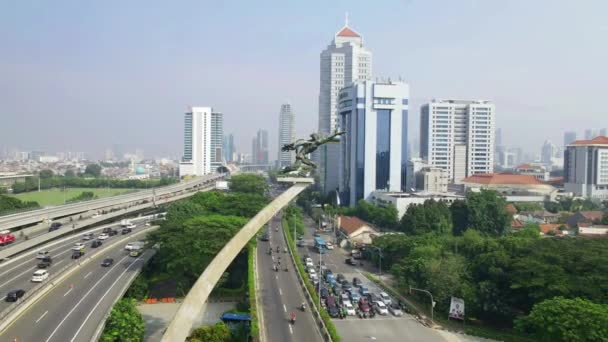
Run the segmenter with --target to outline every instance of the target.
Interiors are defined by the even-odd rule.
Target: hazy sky
[[[362,34],[366,45],[373,51],[373,76],[404,77],[411,86],[410,137],[418,137],[419,104],[432,98],[482,98],[496,101],[498,126],[503,128],[504,142],[536,152],[546,137],[561,145],[563,131],[603,127],[608,127],[608,113],[605,101],[608,96],[608,1],[512,0],[486,0],[332,1],[324,0],[290,1],[81,1],[18,0],[0,3],[0,146],[52,151],[83,150],[98,156],[111,145],[140,146],[150,156],[165,154],[182,155],[183,113],[190,105],[211,106],[224,113],[225,133],[235,133],[238,151],[250,153],[251,139],[258,128],[269,128],[273,157],[276,153],[278,116],[281,103],[290,100],[295,110],[299,136],[316,129],[319,79],[319,55],[344,23],[344,12],[349,12],[351,26]]]

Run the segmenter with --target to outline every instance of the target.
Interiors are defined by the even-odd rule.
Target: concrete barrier
[[[206,268],[191,289],[179,308],[169,326],[165,332],[161,341],[166,342],[171,342],[184,341],[189,335],[195,319],[201,315],[204,306],[207,301],[209,295],[220,278],[227,268],[237,255],[257,232],[262,227],[275,215],[301,192],[311,184],[310,180],[304,179],[307,182],[297,182],[277,197],[246,224],[230,241],[218,254]]]

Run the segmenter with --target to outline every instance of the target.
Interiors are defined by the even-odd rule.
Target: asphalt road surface
[[[296,271],[288,253],[284,253],[282,249],[286,246],[281,227],[280,217],[273,217],[269,223],[270,242],[259,241],[257,250],[260,303],[263,311],[264,330],[268,342],[298,341],[307,342],[323,341],[309,307],[304,313],[298,308],[305,299],[298,281]],[[289,317],[292,312],[296,313],[296,324],[290,324]],[[278,263],[280,259],[281,269],[276,273],[273,268],[273,263]],[[272,256],[267,253],[269,245],[273,248]],[[288,264],[288,272],[284,271],[284,264]],[[280,247],[280,252],[276,253],[276,246]]]
[[[87,341],[91,340],[99,324],[111,308],[115,299],[130,280],[143,265],[152,253],[148,251],[139,257],[130,257],[123,247],[127,242],[142,239],[141,235],[136,238],[125,240],[124,244],[103,251],[99,258],[91,261],[62,282],[58,283],[53,289],[20,316],[16,321],[0,334],[0,341],[15,341],[42,341],[47,342]],[[110,267],[103,267],[99,264],[105,258],[114,258],[114,264]],[[108,240],[107,244],[112,242]]]

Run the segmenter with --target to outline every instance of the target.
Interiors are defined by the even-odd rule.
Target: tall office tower
[[[495,138],[494,132],[495,128],[495,106],[492,102],[483,100],[435,100],[421,106],[421,157],[428,161],[430,165],[445,169],[451,182],[458,184],[464,178],[476,174],[492,173],[494,164]]]
[[[565,132],[564,133],[564,139],[563,144],[564,148],[576,140],[577,136],[576,132],[572,131],[567,131]]]
[[[268,152],[268,131],[263,129],[259,129],[257,133],[252,142],[252,163],[258,165],[266,165],[269,163]]]
[[[409,86],[402,82],[385,82],[359,81],[343,89],[339,95],[339,104],[340,126],[346,133],[340,141],[339,176],[339,189],[341,197],[346,204],[354,206],[358,200],[367,198],[371,192],[377,190],[400,191],[406,187],[407,152],[408,114]]]
[[[575,196],[579,196],[596,199],[604,200],[608,199],[608,137],[600,136],[589,140],[577,140],[568,145],[564,154],[564,180],[565,184],[564,188],[566,192],[572,192]]]
[[[335,35],[333,40],[320,55],[320,81],[319,104],[319,127],[318,132],[323,135],[328,135],[339,129],[337,113],[338,94],[342,88],[356,81],[370,80],[372,76],[372,53],[364,47],[361,35],[348,26],[348,19],[345,24]],[[339,154],[339,144],[328,144],[318,151],[318,171],[320,185],[323,192],[334,190],[338,185],[337,163]]]
[[[211,133],[212,109],[209,107],[192,107],[189,113],[185,113],[184,122],[184,150],[182,160],[179,167],[180,176],[193,175],[199,176],[211,173]]]
[[[234,139],[234,135],[232,134],[228,134],[230,135],[224,136],[224,142],[223,146],[224,158],[227,162],[234,162],[235,160],[235,152]]]
[[[290,104],[286,103],[281,106],[279,117],[278,148],[278,161],[279,167],[289,166],[293,164],[295,160],[295,154],[293,151],[285,152],[281,151],[281,147],[287,144],[289,144],[295,141],[295,115]]]
[[[220,112],[211,112],[211,142],[210,140],[211,148],[211,156],[210,160],[211,164],[211,171],[214,172],[223,164],[223,114]]]
[[[558,151],[558,147],[549,140],[545,140],[541,150],[541,162],[548,165],[552,165],[553,160],[556,156]]]

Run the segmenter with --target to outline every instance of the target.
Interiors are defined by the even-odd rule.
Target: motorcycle
[[[291,324],[295,324],[296,318],[296,317],[295,313],[292,313],[290,318],[290,322]]]
[[[303,312],[305,312],[306,308],[306,304],[304,303],[302,303],[300,307],[300,310]]]

